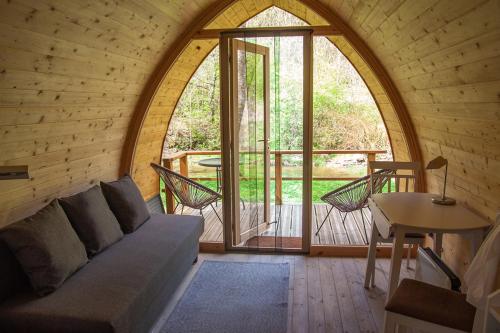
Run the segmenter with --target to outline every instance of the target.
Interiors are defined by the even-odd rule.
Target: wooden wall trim
[[[368,246],[339,246],[317,245],[311,245],[310,249],[309,256],[328,257],[355,257],[366,258],[368,254]],[[392,246],[378,246],[376,249],[376,254],[377,258],[390,258],[392,253]],[[412,246],[411,253],[411,258],[416,258],[418,246]],[[408,247],[406,245],[404,250],[405,258],[407,251]]]
[[[368,253],[368,246],[331,246],[311,245],[308,255],[312,257],[351,257],[366,258]],[[226,253],[224,243],[220,242],[200,242],[199,247],[199,251],[202,253]],[[392,246],[380,246],[376,248],[377,254],[377,258],[390,258],[391,256]],[[413,246],[411,252],[411,257],[416,258],[418,246]],[[261,253],[258,251],[245,251],[245,249],[240,249],[240,252],[249,253]],[[282,254],[287,252],[278,252],[275,254]],[[405,245],[405,256],[407,249]]]
[[[202,253],[225,253],[225,248],[224,243],[220,242],[200,242],[199,245],[199,252]]]

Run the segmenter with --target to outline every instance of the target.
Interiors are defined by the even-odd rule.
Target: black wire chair
[[[327,193],[321,197],[321,200],[331,205],[326,216],[317,230],[316,235],[318,235],[321,229],[327,220],[334,207],[339,210],[343,226],[346,231],[347,238],[349,237],[345,225],[345,221],[348,213],[352,213],[357,210],[360,210],[365,237],[365,243],[368,244],[368,239],[363,208],[367,207],[368,198],[372,192],[370,179],[371,175],[367,175]],[[373,185],[373,193],[380,193],[387,182],[387,177],[375,177]],[[387,175],[396,173],[391,170],[378,170],[376,174]],[[345,215],[342,217],[342,212]]]
[[[210,205],[220,222],[222,223],[222,220],[212,204],[218,200],[222,199],[222,195],[215,191],[175,172],[157,164],[151,162],[151,167],[157,172],[167,188],[170,190],[177,202],[174,212],[181,204],[181,215],[185,206],[195,209],[200,210],[200,215],[204,218],[203,213],[203,209]]]

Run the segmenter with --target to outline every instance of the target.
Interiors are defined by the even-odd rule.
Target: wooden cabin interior
[[[0,296],[0,332],[338,332],[500,332],[500,17],[500,0],[4,0],[0,2]],[[329,151],[313,148],[314,40],[326,37],[358,74],[378,111],[389,143],[390,160],[380,160],[381,150]],[[220,99],[220,151],[193,151],[164,155],[165,138],[180,99],[196,70],[216,47],[218,52]],[[276,117],[277,40],[297,39],[301,96],[296,119],[301,125],[299,150],[268,145]],[[354,178],[329,196],[321,192],[321,203],[313,202],[313,155],[355,153],[364,156],[363,178]],[[280,167],[286,155],[296,154],[301,162],[299,203],[282,203],[282,181],[289,180]],[[200,154],[214,155],[217,184],[216,188],[208,188],[189,177],[188,159]],[[301,26],[241,27],[248,21],[270,8],[277,8],[304,22]],[[241,112],[257,114],[247,126],[259,132],[252,147],[243,142]],[[238,99],[242,83],[247,94],[263,95],[239,110]],[[256,78],[250,88],[248,70],[249,58],[256,59]],[[243,178],[241,164],[256,163],[248,168],[256,174]],[[249,178],[256,180],[251,190],[241,187]],[[237,67],[243,53],[247,72]],[[243,195],[256,192],[254,202]]]

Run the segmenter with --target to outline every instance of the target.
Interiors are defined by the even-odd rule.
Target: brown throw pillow
[[[7,244],[21,265],[36,293],[41,296],[51,293],[61,286],[66,279],[85,264],[88,260],[84,246],[73,229],[64,212],[57,200],[53,200],[51,203],[30,217],[8,226],[0,232],[0,236]]]
[[[59,199],[60,203],[73,227],[84,244],[89,255],[93,256],[124,237],[119,224],[115,216],[110,209],[103,194],[102,193],[100,187],[96,185],[88,190],[69,197]]]
[[[147,220],[150,216],[147,206],[137,186],[129,175],[126,175],[119,180],[107,183],[101,182],[101,187],[104,195],[110,207],[125,233],[130,233],[134,231]]]

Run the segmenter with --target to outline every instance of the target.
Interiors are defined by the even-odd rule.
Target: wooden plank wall
[[[483,1],[457,0],[385,1],[374,0],[354,1],[322,1],[341,16],[368,44],[382,62],[402,95],[416,129],[425,164],[436,155],[442,155],[450,160],[448,193],[493,220],[500,206],[500,98],[500,0]],[[470,260],[468,242],[458,237],[444,236],[444,259],[462,274]],[[443,170],[427,173],[428,192],[440,192],[443,180]]]
[[[135,105],[144,85],[163,53],[190,22],[192,13],[200,11],[209,4],[211,0],[201,0],[194,2],[168,2],[156,0],[138,1],[115,1],[69,0],[61,1],[39,0],[0,1],[0,165],[29,165],[31,180],[0,181],[0,227],[30,214],[56,196],[65,195],[85,189],[101,180],[111,180],[117,178],[123,143]]]

